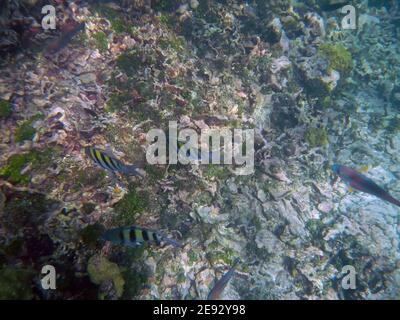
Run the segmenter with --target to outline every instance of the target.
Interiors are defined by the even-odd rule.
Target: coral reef
[[[335,44],[325,43],[320,45],[318,49],[320,54],[328,60],[328,64],[330,69],[336,70],[340,72],[345,75],[351,71],[352,67],[352,57],[349,51],[341,44]]]
[[[30,270],[19,268],[7,267],[0,267],[0,299],[5,300],[27,300],[33,298],[32,287],[32,277],[34,273],[32,270]]]
[[[99,256],[94,256],[89,259],[88,264],[87,270],[89,275],[92,282],[98,285],[104,284],[108,281],[111,281],[115,291],[116,298],[121,297],[123,293],[124,281],[119,269],[118,265],[109,261],[105,257]],[[98,298],[107,298],[102,296]]]
[[[216,280],[238,256],[241,261],[235,275],[221,296],[225,299],[396,299],[400,288],[398,214],[394,206],[364,193],[349,193],[343,183],[337,180],[329,168],[333,161],[356,168],[369,166],[368,175],[399,199],[399,154],[400,52],[398,43],[399,27],[390,5],[358,3],[359,24],[357,30],[342,30],[337,10],[331,10],[332,1],[141,1],[80,1],[67,7],[57,2],[57,16],[63,25],[52,32],[41,32],[37,7],[33,1],[29,12],[16,1],[13,6],[2,8],[0,79],[0,298],[37,299],[205,299]],[[179,129],[191,130],[252,128],[255,136],[255,169],[252,175],[240,176],[234,173],[235,165],[151,165],[146,162],[146,133],[154,128],[167,130],[169,121],[176,121]],[[158,230],[185,244],[181,249],[164,246],[122,247],[100,240],[103,230],[132,224]],[[82,150],[87,146],[107,148],[122,162],[141,166],[147,174],[142,178],[109,172],[91,162]],[[85,30],[70,39],[64,48],[52,54],[46,51],[47,45],[59,37],[70,20],[85,24]],[[44,292],[37,281],[43,264],[53,264],[58,272],[57,291]],[[357,272],[357,289],[345,291],[341,286],[342,268],[351,264]],[[14,23],[24,16],[20,30]]]
[[[12,112],[12,107],[11,109],[10,103],[4,100],[1,100],[0,103],[0,118],[6,118],[10,116]]]

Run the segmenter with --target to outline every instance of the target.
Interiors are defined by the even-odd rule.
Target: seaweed
[[[317,147],[321,147],[326,145],[329,143],[328,139],[328,135],[326,130],[325,128],[311,127],[309,128],[308,128],[305,134],[305,138],[307,142],[312,148]]]
[[[83,243],[89,246],[90,247],[95,247],[95,246],[103,233],[104,233],[105,229],[101,224],[95,223],[95,224],[87,226],[80,231],[80,237]]]
[[[34,116],[33,116],[27,120],[21,123],[21,125],[16,129],[15,134],[15,141],[17,142],[21,142],[25,140],[31,140],[34,136],[36,132],[36,130],[32,125],[34,122],[38,120],[43,118],[43,114],[38,114]]]
[[[34,272],[30,269],[14,267],[9,266],[5,266],[0,269],[0,300],[11,300],[15,299],[22,300],[28,300],[33,298],[32,284],[32,280]]]
[[[94,256],[89,259],[87,267],[87,271],[90,277],[91,281],[95,284],[99,285],[108,280],[112,281],[117,297],[121,297],[123,293],[123,290],[125,282],[123,278],[120,270],[117,264],[109,261],[105,257],[101,256]],[[101,295],[98,296],[101,298]]]
[[[107,36],[103,31],[99,31],[92,35],[94,42],[94,43],[97,49],[101,52],[107,51],[108,47],[108,41]]]
[[[8,101],[2,100],[0,100],[0,119],[2,118],[6,118],[10,116],[12,114],[12,110],[11,105]]]
[[[353,67],[352,55],[344,46],[340,44],[335,44],[325,43],[320,45],[318,49],[320,54],[321,55],[328,60],[329,68],[338,71],[342,74],[346,76],[349,74]]]
[[[144,192],[139,193],[133,186],[130,186],[128,193],[116,204],[114,208],[116,213],[116,216],[114,220],[118,225],[131,225],[135,223],[135,220],[138,214],[144,211],[148,206],[148,202],[149,200],[147,194],[143,193]]]

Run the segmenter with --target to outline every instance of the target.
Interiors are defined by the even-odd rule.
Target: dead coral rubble
[[[358,34],[343,34],[334,13],[324,13],[319,6],[307,5],[292,7],[289,1],[159,1],[68,2],[68,6],[57,5],[57,15],[64,25],[84,23],[86,28],[70,38],[55,54],[46,53],[46,44],[63,39],[61,28],[53,33],[34,31],[30,45],[20,45],[25,37],[12,28],[16,13],[24,11],[17,1],[7,14],[5,39],[0,45],[1,50],[19,53],[4,55],[0,71],[0,278],[7,278],[0,290],[0,298],[191,299],[206,298],[213,282],[236,257],[241,257],[238,274],[224,292],[224,299],[298,299],[395,298],[399,283],[395,208],[360,194],[347,195],[340,183],[333,183],[328,168],[331,161],[336,160],[356,166],[373,162],[375,172],[395,191],[398,184],[398,126],[395,117],[400,85],[395,81],[399,63],[398,45],[392,39],[396,31],[385,8],[375,9],[360,5],[364,23]],[[143,166],[147,176],[142,179],[109,174],[89,161],[82,150],[87,145],[109,148],[125,163],[145,164],[146,132],[152,128],[166,129],[170,120],[178,122],[179,129],[191,128],[197,131],[207,128],[255,128],[256,172],[249,176],[235,176],[229,166]],[[98,240],[103,229],[126,224],[135,224],[169,232],[186,243],[183,249],[159,248],[118,248]],[[37,285],[38,270],[43,263],[54,264],[60,276],[57,293],[29,290]],[[341,270],[347,263],[355,266],[359,286],[350,292],[340,289]],[[368,89],[368,85],[385,93],[384,99]],[[9,268],[15,265],[24,266],[13,274]],[[372,28],[377,20],[364,15],[380,17],[380,23]],[[33,16],[29,21],[35,26],[39,18]]]

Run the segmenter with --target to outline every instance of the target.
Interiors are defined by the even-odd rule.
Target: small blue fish
[[[236,258],[233,263],[231,268],[217,281],[213,288],[210,292],[207,298],[209,300],[219,300],[221,294],[234,274],[236,266],[239,263],[240,259]]]
[[[355,189],[375,196],[379,198],[387,201],[400,207],[400,201],[394,198],[386,191],[377,185],[374,181],[360,173],[355,170],[345,166],[337,164],[332,164],[332,170],[351,187]]]
[[[119,160],[112,156],[107,155],[106,152],[97,149],[92,147],[85,147],[85,154],[101,167],[111,172],[119,172],[123,174],[130,175],[137,175],[142,176],[142,174],[138,171],[138,167],[134,165],[125,165]]]
[[[142,245],[145,243],[154,243],[159,246],[164,243],[178,247],[182,247],[181,243],[175,240],[168,238],[161,234],[152,230],[147,229],[136,226],[129,226],[127,227],[122,227],[110,229],[105,232],[102,236],[103,240],[109,241],[115,244],[128,246],[131,247],[137,247]]]

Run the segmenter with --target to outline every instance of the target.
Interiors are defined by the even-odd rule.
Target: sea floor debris
[[[400,127],[398,113],[400,106],[400,59],[398,6],[360,1],[356,4],[359,23],[357,30],[342,30],[340,11],[330,7],[328,1],[192,1],[185,0],[57,1],[55,5],[58,27],[54,30],[42,30],[41,1],[9,0],[0,11],[0,299],[206,299],[216,280],[239,258],[236,274],[220,295],[222,299],[400,299],[399,208],[368,194],[348,191],[329,168],[335,162],[357,169],[368,165],[367,173],[396,198],[400,199]],[[250,175],[237,176],[229,165],[150,165],[146,163],[146,133],[152,128],[167,129],[169,121],[177,121],[179,129],[217,129],[252,128],[255,133],[255,172]],[[165,246],[112,247],[101,239],[104,230],[134,225],[162,232],[184,244],[181,248]],[[112,160],[96,158],[102,166],[96,166],[83,151],[87,146],[111,149],[119,162],[138,165],[145,173],[141,176],[130,176],[102,169],[119,167]],[[59,276],[56,291],[48,292],[40,288],[41,267],[53,264]],[[346,291],[342,286],[343,268],[350,265],[356,271],[357,287]]]

